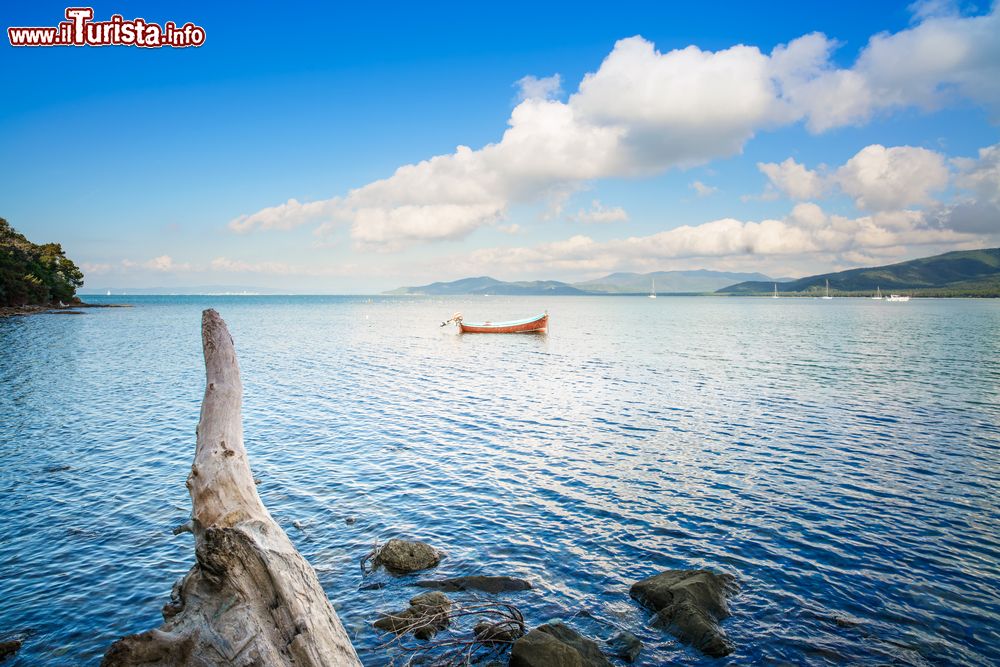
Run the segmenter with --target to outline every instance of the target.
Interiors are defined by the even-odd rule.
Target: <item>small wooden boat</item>
[[[457,313],[444,325],[453,321],[458,324],[461,333],[543,333],[547,331],[548,316],[547,312],[536,316],[520,320],[497,322],[486,321],[477,323],[465,322],[461,314]]]

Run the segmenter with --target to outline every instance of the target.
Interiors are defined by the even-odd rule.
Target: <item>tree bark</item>
[[[197,433],[196,456],[186,483],[192,499],[192,519],[186,526],[194,533],[196,564],[173,588],[170,602],[163,607],[164,623],[158,628],[120,639],[110,647],[101,664],[107,666],[166,665],[219,666],[355,666],[361,664],[352,645],[313,570],[270,515],[258,495],[244,446],[241,415],[242,387],[233,342],[225,324],[215,310],[203,312],[202,333],[207,382]]]

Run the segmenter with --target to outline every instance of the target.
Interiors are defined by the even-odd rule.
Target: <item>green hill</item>
[[[884,292],[903,292],[917,296],[955,296],[1000,297],[1000,248],[964,251],[956,251],[879,267],[863,268],[811,276],[778,284],[779,292],[785,294],[816,294],[824,291],[827,279],[832,293],[847,294],[869,294],[880,288]],[[717,290],[722,294],[742,295],[753,294],[771,294],[774,283],[762,281],[746,281]]]
[[[76,289],[83,285],[83,274],[73,262],[66,257],[60,245],[56,243],[37,245],[27,240],[25,236],[13,229],[5,219],[0,218],[0,306],[44,305],[61,301],[69,303],[74,300]]]

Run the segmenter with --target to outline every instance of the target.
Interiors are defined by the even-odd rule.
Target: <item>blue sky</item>
[[[243,284],[293,291],[358,293],[482,273],[505,279],[588,279],[614,270],[739,269],[786,276],[904,259],[955,248],[998,245],[1000,176],[997,119],[1000,115],[1000,26],[995,8],[947,3],[726,3],[680,8],[668,3],[502,3],[409,3],[396,6],[167,3],[94,4],[97,21],[116,13],[160,23],[193,21],[207,30],[205,46],[187,49],[83,48],[0,48],[0,152],[0,214],[35,242],[57,240],[86,271],[88,288]],[[66,6],[39,1],[2,9],[4,27],[57,25]],[[444,155],[397,178],[393,172]]]

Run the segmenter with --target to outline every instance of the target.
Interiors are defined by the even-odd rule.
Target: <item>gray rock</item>
[[[532,588],[528,581],[516,578],[503,576],[468,576],[445,579],[429,580],[423,580],[416,582],[417,586],[449,592],[476,590],[494,594],[498,593],[528,590]]]
[[[382,616],[374,622],[374,627],[399,635],[411,633],[418,639],[430,639],[439,631],[448,627],[450,620],[448,615],[451,605],[450,600],[442,593],[434,591],[419,595],[411,599],[409,608]]]
[[[630,663],[634,662],[640,653],[642,648],[642,642],[633,634],[627,631],[620,631],[607,642],[614,655]]]
[[[682,641],[713,657],[723,657],[735,649],[718,623],[730,615],[726,598],[736,591],[735,578],[727,574],[719,574],[706,570],[670,570],[635,583],[630,590],[630,596],[655,613],[653,624],[666,630]]]
[[[553,622],[534,629],[514,643],[509,664],[513,667],[612,667],[612,663],[607,660],[596,643],[584,637],[560,622]]]
[[[524,633],[522,627],[514,623],[501,621],[499,622],[481,621],[474,626],[474,633],[478,642],[488,645],[511,644],[521,637]]]
[[[440,560],[440,554],[433,548],[424,542],[395,539],[391,539],[380,548],[375,556],[375,565],[381,565],[394,572],[404,574],[430,568],[436,566]]]
[[[0,642],[0,661],[6,660],[6,659],[15,655],[22,647],[22,641],[17,639],[8,640]]]

